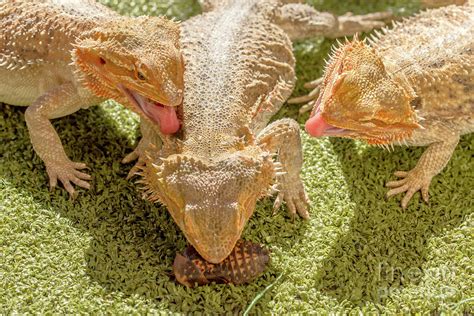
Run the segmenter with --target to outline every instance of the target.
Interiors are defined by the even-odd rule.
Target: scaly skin
[[[351,23],[341,26],[333,15],[319,12],[308,6],[299,4],[287,4],[275,0],[205,1],[204,8],[211,11],[183,22],[181,42],[186,68],[184,77],[186,88],[181,112],[183,127],[180,134],[163,138],[163,145],[157,144],[155,150],[145,143],[152,143],[147,135],[153,134],[153,126],[144,126],[145,134],[137,152],[131,154],[135,157],[146,157],[142,151],[149,151],[146,165],[141,167],[147,198],[164,203],[188,240],[205,259],[212,263],[219,263],[229,255],[238,240],[247,221],[253,213],[258,199],[274,191],[280,191],[275,203],[275,209],[285,200],[289,212],[308,219],[308,200],[299,174],[302,166],[302,157],[299,125],[293,119],[283,119],[267,125],[273,114],[277,112],[293,90],[295,77],[291,39],[315,35],[348,33],[379,26],[381,22],[354,16]]]
[[[406,192],[401,204],[404,209],[416,191],[420,190],[424,200],[428,203],[428,192],[431,181],[448,163],[461,135],[474,131],[474,40],[474,9],[472,5],[460,6],[451,6],[427,11],[405,21],[369,40],[370,45],[357,40],[347,43],[336,49],[327,67],[321,85],[321,93],[318,99],[312,103],[314,107],[311,117],[306,124],[306,130],[313,136],[332,136],[365,139],[368,143],[384,146],[392,145],[429,146],[411,172],[397,171],[395,175],[403,179],[389,182],[385,185],[390,188],[387,197]]]
[[[163,18],[142,17],[138,18],[123,17],[93,1],[63,1],[45,0],[41,1],[11,0],[1,0],[0,5],[0,93],[0,102],[28,106],[25,117],[33,147],[44,162],[50,179],[50,186],[54,187],[59,179],[71,196],[75,192],[72,183],[88,189],[90,176],[80,170],[86,168],[86,164],[73,162],[67,157],[60,140],[49,120],[65,116],[110,98],[114,99],[140,114],[143,118],[159,125],[163,133],[174,133],[179,127],[174,108],[182,102],[183,76],[182,58],[179,49],[179,25]]]

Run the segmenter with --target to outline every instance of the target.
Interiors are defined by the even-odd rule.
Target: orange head
[[[93,29],[76,43],[73,53],[74,63],[78,70],[78,75],[83,84],[99,97],[112,98],[128,107],[132,110],[159,124],[162,132],[167,135],[176,132],[180,126],[176,113],[176,107],[182,103],[184,85],[183,80],[184,65],[179,45],[179,24],[164,18],[149,17],[128,18],[124,17],[109,23],[105,23]]]
[[[310,118],[306,123],[306,130],[312,137],[333,136],[357,138],[361,138],[373,144],[383,144],[402,139],[410,135],[414,129],[419,128],[416,115],[411,105],[412,100],[416,97],[402,73],[392,72],[386,68],[391,66],[386,65],[376,51],[361,41],[356,40],[346,43],[336,50],[330,60],[326,69],[320,95],[314,105]]]

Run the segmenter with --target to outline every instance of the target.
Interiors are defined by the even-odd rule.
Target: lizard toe
[[[309,217],[308,206],[306,202],[302,200],[297,200],[296,203],[297,207],[296,208],[299,215],[301,217],[304,219],[309,219]]]
[[[53,191],[54,189],[57,185],[57,180],[58,180],[56,176],[57,175],[51,175],[48,171],[49,181],[50,191]]]
[[[283,201],[283,193],[280,192],[277,196],[275,200],[273,205],[273,209],[275,212],[280,208]]]
[[[71,163],[73,168],[79,170],[85,169],[89,169],[89,167],[84,163],[73,162]]]
[[[127,175],[126,179],[129,180],[135,176],[140,170],[141,169],[145,166],[145,162],[143,160],[139,160],[131,169]]]
[[[311,102],[309,103],[308,103],[300,107],[299,112],[299,114],[303,114],[312,110],[313,106],[313,103]]]
[[[76,193],[71,182],[76,185],[80,187],[88,189],[90,188],[90,184],[86,181],[91,179],[91,176],[83,172],[79,171],[80,170],[88,168],[85,163],[80,163],[68,161],[56,161],[46,165],[47,173],[49,177],[50,181],[50,188],[53,189],[57,184],[58,180],[62,183],[67,192],[68,192],[72,198]]]
[[[390,181],[386,183],[386,187],[391,188],[395,188],[399,187],[403,185],[407,182],[407,180],[406,178],[401,180],[395,181]]]
[[[424,201],[428,203],[428,191],[429,187],[432,177],[428,174],[419,169],[415,168],[408,172],[404,171],[398,171],[393,174],[398,177],[403,179],[395,181],[391,181],[386,184],[386,187],[392,188],[386,194],[387,198],[400,193],[406,192],[406,193],[401,202],[402,209],[407,209],[408,204],[416,192],[421,190],[421,195]]]
[[[77,177],[71,177],[70,180],[72,182],[78,186],[86,189],[90,189],[90,184],[87,182]]]
[[[73,173],[75,177],[80,179],[83,180],[90,180],[93,178],[90,175],[83,172],[77,171],[79,170],[74,170]]]
[[[393,196],[407,191],[409,187],[409,185],[405,184],[405,185],[398,187],[394,188],[390,190],[386,193],[386,197],[389,198]]]
[[[126,164],[127,164],[139,158],[140,156],[135,149],[134,151],[133,151],[127,155],[122,159],[121,163]]]
[[[287,101],[290,104],[295,104],[306,103],[315,99],[317,99],[318,96],[320,91],[320,87],[317,87],[311,91],[308,95],[297,97],[292,98]]]
[[[427,203],[429,203],[429,183],[427,186],[426,184],[421,188],[421,192],[423,200]]]
[[[286,200],[285,202],[289,213],[292,218],[294,218],[296,216],[297,210],[296,208],[295,201],[291,200]]]
[[[414,194],[414,193],[418,191],[418,188],[414,187],[410,187],[407,191],[407,192],[403,198],[401,202],[401,205],[404,210],[407,208],[408,204],[410,201]]]
[[[322,84],[323,80],[322,76],[321,78],[316,79],[316,80],[305,83],[304,86],[305,89],[313,89],[320,86]]]
[[[407,177],[408,173],[407,171],[396,171],[394,174],[396,177],[403,178]]]
[[[75,191],[69,179],[65,178],[59,178],[59,179],[68,193],[73,200],[75,197]]]

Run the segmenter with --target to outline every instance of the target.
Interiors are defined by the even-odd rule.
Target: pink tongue
[[[180,123],[177,117],[176,111],[175,107],[164,106],[156,104],[148,103],[147,108],[149,114],[154,120],[160,124],[160,129],[163,134],[172,134],[177,132],[180,127]]]
[[[314,137],[319,137],[323,136],[325,131],[328,129],[334,127],[331,125],[327,124],[324,120],[321,115],[321,113],[317,113],[312,117],[305,123],[305,129],[307,133]]]

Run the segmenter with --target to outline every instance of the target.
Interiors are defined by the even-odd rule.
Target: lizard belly
[[[31,105],[37,98],[49,91],[67,82],[75,81],[72,71],[66,64],[52,66],[51,64],[31,66],[23,69],[6,70],[8,69],[0,67],[0,98],[0,102],[14,105],[25,106]]]

